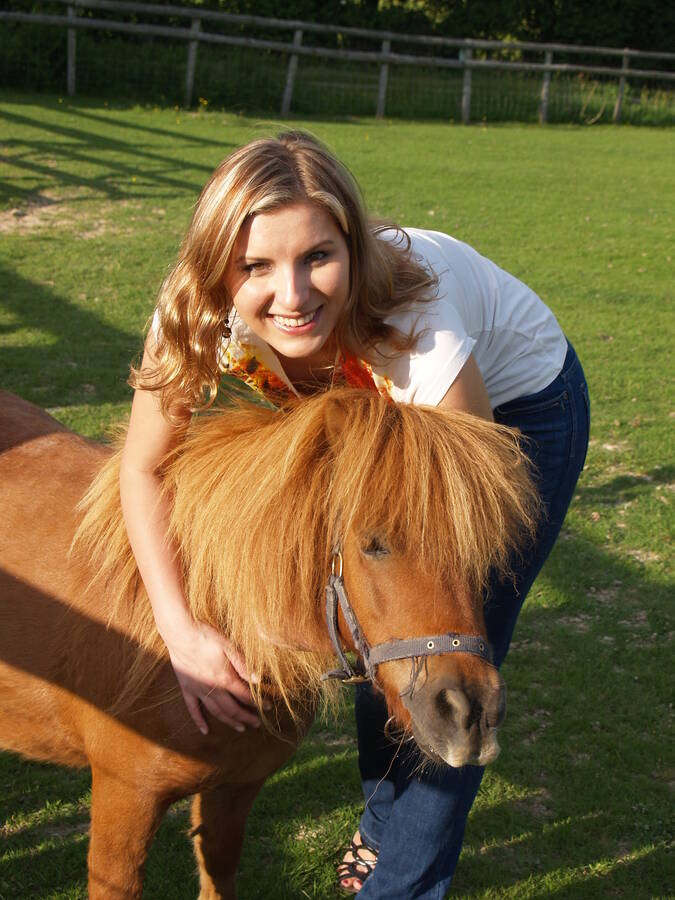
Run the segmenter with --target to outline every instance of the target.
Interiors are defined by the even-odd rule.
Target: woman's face
[[[274,349],[291,379],[334,362],[335,347],[331,335],[349,296],[350,284],[350,262],[348,249],[343,233],[331,215],[320,205],[308,202],[298,202],[273,211],[256,214],[244,225],[239,234],[226,272],[226,286],[238,314],[254,333]]]

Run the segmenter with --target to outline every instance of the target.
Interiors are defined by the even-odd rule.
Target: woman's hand
[[[219,720],[239,732],[245,731],[245,727],[260,727],[260,718],[251,710],[255,708],[248,685],[255,678],[248,673],[243,659],[226,638],[210,626],[204,623],[184,620],[179,631],[164,637],[175,673],[191,718],[204,735],[209,731],[202,707]]]

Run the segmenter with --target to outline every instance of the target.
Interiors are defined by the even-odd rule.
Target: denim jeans
[[[363,841],[378,850],[378,863],[358,895],[364,900],[442,900],[450,886],[461,848],[467,818],[485,770],[474,766],[434,768],[419,775],[419,757],[408,743],[402,751],[383,734],[388,715],[382,697],[365,684],[357,687],[355,703],[358,736],[359,764],[366,806],[359,827]],[[522,444],[535,465],[539,489],[545,510],[536,543],[523,561],[516,565],[515,583],[494,581],[485,604],[486,633],[494,649],[496,665],[500,666],[506,656],[521,606],[552,548],[559,533],[585,459],[589,436],[590,410],[587,386],[581,365],[570,344],[561,373],[544,390],[503,404],[493,410],[496,422],[518,428],[527,440]]]

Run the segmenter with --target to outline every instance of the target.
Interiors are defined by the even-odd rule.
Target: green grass
[[[488,772],[471,817],[452,896],[472,898],[647,898],[672,896],[675,873],[667,848],[672,832],[672,790],[675,768],[671,744],[673,452],[672,303],[674,228],[673,134],[662,129],[501,126],[458,127],[361,119],[341,122],[295,121],[327,141],[358,175],[373,213],[454,233],[533,286],[552,307],[583,359],[591,391],[594,424],[588,462],[561,539],[527,602],[505,670],[510,705],[502,737],[503,754]],[[127,371],[163,275],[173,258],[198,192],[214,165],[235,146],[257,135],[274,132],[281,124],[217,112],[104,106],[102,102],[0,94],[0,145],[5,174],[0,187],[0,384],[52,411],[62,422],[98,439],[128,411]],[[271,779],[254,807],[241,866],[241,898],[335,898],[334,865],[355,826],[361,804],[351,714],[335,725],[319,723],[291,763]],[[7,756],[0,757],[0,820],[4,839],[0,855],[0,897],[84,898],[88,776]],[[185,898],[197,895],[184,803],[166,821],[153,847],[147,876],[147,897]]]

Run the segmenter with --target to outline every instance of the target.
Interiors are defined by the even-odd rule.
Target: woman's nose
[[[281,270],[279,274],[279,279],[276,299],[286,308],[293,311],[301,309],[306,302],[309,291],[309,280],[306,273],[300,268],[296,267],[289,267]]]

